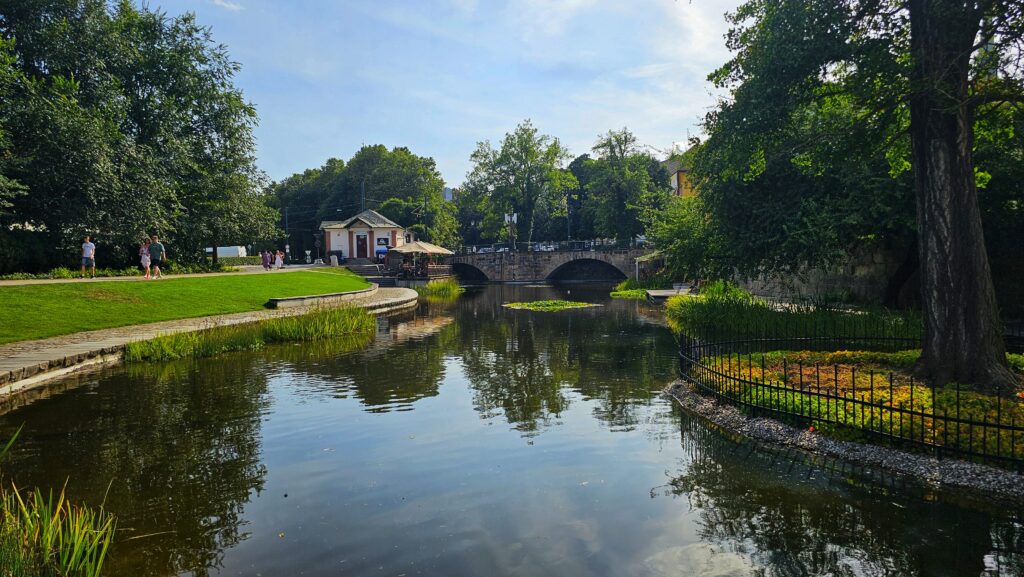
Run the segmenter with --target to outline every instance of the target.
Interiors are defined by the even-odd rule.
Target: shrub
[[[261,257],[259,256],[248,256],[244,257],[219,257],[218,262],[223,266],[233,267],[242,266],[258,266],[262,264]]]

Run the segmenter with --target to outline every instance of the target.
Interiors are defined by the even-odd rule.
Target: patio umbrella
[[[416,241],[391,249],[392,251],[402,254],[414,254],[445,255],[453,255],[453,252],[445,248],[423,241]]]

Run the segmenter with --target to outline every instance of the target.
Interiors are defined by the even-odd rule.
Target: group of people
[[[164,246],[160,241],[157,234],[149,238],[145,238],[140,245],[138,251],[141,266],[144,270],[144,279],[161,279],[161,267],[164,263],[167,254]],[[80,278],[85,278],[88,270],[91,279],[96,277],[96,245],[91,241],[91,237],[87,235],[83,239],[81,250],[81,263]]]
[[[260,251],[262,265],[264,269],[268,271],[274,268],[281,269],[284,267],[285,252],[278,250],[272,253],[270,250]]]

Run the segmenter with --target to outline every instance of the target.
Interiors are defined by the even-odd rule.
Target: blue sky
[[[347,159],[364,143],[406,146],[419,155],[432,156],[450,187],[460,184],[470,166],[469,155],[479,140],[496,142],[519,122],[529,117],[540,130],[561,139],[574,155],[589,151],[600,132],[628,126],[643,143],[664,151],[698,132],[698,122],[717,97],[705,76],[728,59],[723,37],[727,26],[722,14],[735,7],[739,0],[397,0],[331,1],[287,0],[151,0],[150,6],[174,14],[192,10],[243,67],[236,81],[259,112],[258,165],[276,180],[322,163],[331,156]]]

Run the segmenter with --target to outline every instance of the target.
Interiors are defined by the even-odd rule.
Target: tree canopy
[[[0,91],[4,102],[0,117],[0,236],[28,232],[44,236],[50,246],[69,248],[84,234],[91,234],[114,262],[134,261],[134,246],[144,234],[158,233],[176,246],[178,258],[200,260],[204,246],[242,243],[275,234],[276,212],[266,206],[262,175],[255,166],[252,130],[257,114],[233,82],[239,67],[191,13],[172,17],[125,0],[113,4],[100,0],[53,1],[11,0],[0,5]],[[36,256],[34,266],[53,265]]]

